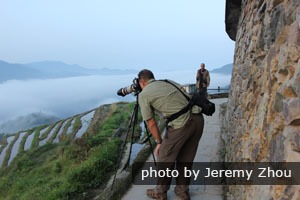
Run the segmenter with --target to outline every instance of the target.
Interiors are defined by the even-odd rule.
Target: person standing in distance
[[[164,81],[155,80],[153,73],[149,70],[145,69],[138,73],[139,83],[142,89],[139,95],[139,105],[141,109],[141,113],[143,118],[146,122],[149,129],[157,144],[155,150],[155,154],[157,158],[157,170],[172,170],[176,167],[179,173],[179,175],[176,180],[175,194],[183,200],[190,200],[189,191],[190,178],[184,176],[184,167],[191,169],[198,146],[198,144],[203,132],[204,123],[204,119],[201,113],[201,108],[195,106],[189,111],[179,116],[179,117],[167,124],[167,132],[163,139],[160,133],[157,123],[155,120],[155,112],[159,113],[164,117],[169,116],[184,108],[189,103],[181,92],[173,85]],[[158,177],[156,187],[153,189],[148,189],[146,193],[148,197],[155,199],[166,200],[167,198],[167,191],[169,190],[172,178],[164,177]],[[184,91],[180,85],[174,81],[168,80],[177,86]]]
[[[206,68],[205,70],[205,65],[203,62],[200,66],[200,68],[197,72],[196,81],[196,88],[197,92],[205,94],[206,98],[208,96],[207,89],[209,87],[210,83],[210,75],[208,70]]]

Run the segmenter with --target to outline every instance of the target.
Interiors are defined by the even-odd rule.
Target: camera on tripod
[[[142,90],[141,86],[140,88],[139,80],[138,78],[134,78],[133,80],[133,84],[129,86],[122,88],[117,91],[117,93],[119,96],[123,96],[123,97],[131,93],[135,94],[133,95],[135,96],[141,92]]]

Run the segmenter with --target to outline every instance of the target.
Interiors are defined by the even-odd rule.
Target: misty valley
[[[0,133],[14,133],[40,125],[53,123],[57,121],[86,111],[97,107],[104,104],[109,104],[114,102],[125,101],[130,102],[136,100],[132,94],[125,97],[121,97],[116,94],[118,89],[131,85],[133,78],[137,76],[137,72],[129,70],[111,70],[105,69],[106,73],[93,75],[89,70],[76,66],[59,63],[57,67],[52,70],[56,72],[58,67],[62,67],[62,71],[69,73],[68,77],[48,78],[43,78],[33,79],[29,77],[23,80],[16,79],[6,80],[0,84]],[[156,79],[171,79],[181,84],[188,84],[195,83],[196,70],[185,70],[183,71],[153,71],[156,75]],[[219,85],[222,89],[228,87],[230,83],[232,65],[226,65],[222,67],[211,71],[211,84],[210,88],[217,88]],[[72,76],[75,72],[86,73],[88,72],[92,74],[77,76]],[[42,72],[46,73],[53,64],[48,63]],[[36,64],[30,64],[36,68],[41,63]],[[0,66],[0,71],[5,69]]]

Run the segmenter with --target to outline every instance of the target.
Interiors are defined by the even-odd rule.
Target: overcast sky
[[[78,64],[85,67],[94,68],[119,68],[140,69],[144,68],[155,69],[180,69],[184,68],[193,69],[198,67],[201,62],[206,63],[207,68],[214,69],[233,62],[234,42],[230,40],[225,31],[225,0],[215,1],[187,0],[88,0],[45,0],[41,1],[33,0],[20,1],[16,0],[0,0],[0,25],[1,29],[0,46],[0,59],[12,63],[24,63],[48,60],[62,61],[71,64]]]

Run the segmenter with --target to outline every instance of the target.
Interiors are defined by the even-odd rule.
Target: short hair
[[[151,71],[147,69],[145,69],[141,70],[138,74],[138,79],[148,80],[153,79],[155,79],[153,74],[152,71]]]

